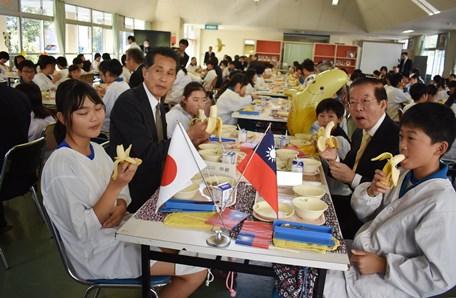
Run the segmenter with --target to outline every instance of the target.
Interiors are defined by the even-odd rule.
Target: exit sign
[[[218,30],[218,25],[216,24],[205,24],[205,29],[208,30]]]

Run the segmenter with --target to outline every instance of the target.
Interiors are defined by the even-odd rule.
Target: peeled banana
[[[127,162],[138,166],[142,163],[142,160],[138,158],[133,158],[129,156],[131,149],[132,145],[130,145],[125,151],[122,144],[118,145],[117,144],[116,151],[117,155],[115,158],[113,176],[112,174],[112,179],[116,181],[118,174],[118,165],[123,162]]]
[[[333,121],[332,121],[327,124],[325,128],[321,127],[318,132],[317,135],[318,137],[317,142],[317,146],[318,150],[322,152],[326,150],[328,148],[338,148],[338,142],[336,137],[330,135],[333,128],[335,125]]]
[[[388,159],[387,163],[385,165],[382,170],[387,176],[387,180],[389,184],[390,187],[396,187],[399,179],[400,172],[398,168],[396,167],[399,163],[405,159],[405,157],[403,154],[399,154],[394,156],[390,153],[389,152],[385,152],[370,160],[375,161]]]
[[[210,113],[209,117],[206,117],[204,110],[200,109],[199,112],[198,116],[197,121],[206,121],[207,125],[206,132],[210,134],[214,134],[220,139],[221,139],[222,131],[223,121],[218,115],[217,105],[212,105],[210,109]]]

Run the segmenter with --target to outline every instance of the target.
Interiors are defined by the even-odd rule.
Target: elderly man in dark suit
[[[144,59],[144,53],[139,49],[134,47],[129,49],[128,49],[125,54],[126,54],[126,66],[130,72],[132,72],[131,76],[130,77],[129,84],[130,88],[133,88],[143,83],[143,79],[144,81],[142,72]]]
[[[352,148],[347,154],[344,160],[339,162],[335,149],[329,149],[321,153],[321,157],[329,161],[329,167],[332,177],[339,181],[350,185],[353,189],[361,183],[372,180],[376,169],[382,169],[386,161],[371,161],[371,159],[384,152],[389,152],[394,155],[399,153],[399,129],[395,123],[390,119],[386,113],[387,103],[387,96],[382,82],[376,79],[370,78],[361,78],[351,84],[350,88],[349,111],[358,128],[353,132],[352,141]],[[350,205],[350,196],[346,197],[342,196],[333,196],[333,200],[335,205],[342,231],[345,238],[352,238],[362,223],[357,219]]]
[[[145,58],[143,72],[144,82],[138,86],[128,90],[119,96],[111,112],[110,135],[110,146],[109,151],[111,156],[115,156],[116,146],[122,144],[126,147],[132,144],[131,156],[142,158],[143,163],[138,169],[136,174],[129,186],[132,202],[127,209],[131,212],[135,212],[159,187],[165,159],[170,142],[167,135],[165,111],[161,100],[172,87],[179,66],[177,54],[170,48],[152,48]],[[187,132],[194,145],[206,141],[209,135],[205,132],[206,124],[199,122],[189,128]]]
[[[29,101],[24,94],[12,88],[0,85],[0,136],[2,140],[0,143],[0,168],[1,170],[4,160],[4,156],[10,149],[16,145],[28,142],[28,133],[31,117],[31,107]],[[0,200],[0,232],[8,228],[3,209],[3,204]]]

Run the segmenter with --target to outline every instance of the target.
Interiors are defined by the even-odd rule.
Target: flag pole
[[[220,210],[215,201],[212,190],[209,186],[196,159],[193,154],[193,150],[191,150],[191,146],[188,141],[188,138],[184,137],[185,141],[195,163],[201,176],[204,183],[209,192],[209,196],[213,203],[216,209],[216,212],[222,225],[224,230],[228,230],[225,225],[222,218]],[[215,231],[216,235],[215,236],[215,240],[208,241],[214,236],[212,236],[206,240],[208,244],[214,246],[223,247],[228,246],[231,240],[228,236],[221,233],[221,231]],[[178,120],[178,125],[181,132],[185,137],[186,133],[182,126],[181,122]]]

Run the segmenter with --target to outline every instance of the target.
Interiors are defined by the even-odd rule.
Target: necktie
[[[164,138],[163,130],[163,126],[161,118],[160,108],[160,104],[158,104],[156,105],[155,118],[155,122],[157,133],[158,142],[161,142]]]
[[[357,172],[356,171],[359,161],[361,158],[371,138],[371,137],[367,132],[363,130],[363,135],[360,146],[356,154],[355,161],[353,168],[353,171]]]

